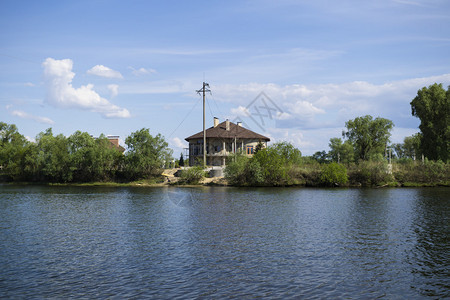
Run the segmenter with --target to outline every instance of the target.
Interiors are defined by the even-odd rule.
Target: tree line
[[[380,117],[374,118],[369,115],[358,117],[345,123],[346,130],[342,131],[342,138],[331,138],[329,144],[330,151],[319,151],[310,157],[301,157],[301,152],[288,143],[277,143],[259,151],[252,158],[239,154],[231,158],[225,171],[226,177],[232,185],[260,185],[264,186],[297,185],[327,186],[332,185],[378,185],[382,184],[403,185],[450,185],[450,169],[448,163],[450,159],[450,87],[445,91],[441,84],[434,84],[418,91],[418,95],[411,101],[412,115],[420,118],[419,132],[409,137],[405,137],[404,142],[390,145],[391,130],[395,127],[393,121]],[[388,160],[395,160],[396,164],[388,164]],[[417,163],[415,159],[420,159],[422,163]]]
[[[345,123],[347,130],[342,133],[342,138],[331,138],[329,144],[330,152],[320,151],[315,153],[312,157],[322,162],[331,161],[348,163],[360,160],[372,160],[381,155],[386,155],[390,152],[393,158],[404,159],[418,159],[425,158],[429,160],[448,162],[450,158],[450,86],[445,90],[442,85],[436,83],[418,91],[417,96],[410,102],[412,115],[420,119],[419,132],[409,137],[405,137],[403,143],[389,144],[390,132],[394,126],[392,121],[379,117],[375,119],[369,115],[350,120]]]
[[[112,144],[103,134],[96,139],[86,132],[77,131],[68,137],[61,134],[54,135],[51,128],[38,134],[35,142],[30,142],[20,133],[15,125],[0,122],[0,173],[4,180],[11,181],[42,182],[59,183],[109,181],[132,181],[147,178],[161,174],[162,170],[167,162],[171,161],[172,153],[163,137],[159,134],[152,136],[148,129],[144,128],[133,133],[124,140],[128,150],[124,153]]]
[[[405,138],[403,143],[389,145],[394,123],[388,119],[366,115],[347,121],[341,138],[335,137],[330,139],[328,152],[320,151],[309,157],[302,157],[300,150],[286,142],[276,143],[264,149],[257,147],[252,158],[239,154],[229,158],[225,172],[230,183],[236,185],[284,185],[299,184],[314,185],[347,184],[347,182],[373,184],[389,181],[400,178],[402,182],[410,181],[427,182],[448,182],[448,166],[450,147],[450,86],[446,91],[441,84],[434,84],[418,91],[417,95],[411,102],[411,113],[420,119],[420,132]],[[0,122],[0,174],[3,180],[38,182],[62,182],[131,181],[157,177],[172,159],[172,152],[164,138],[159,134],[153,137],[148,129],[144,128],[133,133],[124,140],[128,150],[123,153],[113,146],[106,136],[102,135],[98,138],[94,138],[87,133],[78,131],[66,138],[63,134],[54,135],[51,128],[38,134],[35,142],[30,142],[20,133],[15,125]],[[388,170],[386,158],[389,151],[394,159],[405,164],[393,170]],[[421,165],[411,164],[414,159],[424,157],[424,161]],[[186,163],[181,155],[179,165]]]

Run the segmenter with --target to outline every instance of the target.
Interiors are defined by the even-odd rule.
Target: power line
[[[213,103],[214,102],[218,112],[219,113],[221,118],[224,118],[225,116],[219,107],[213,95],[211,93],[211,98],[213,99]]]
[[[211,109],[211,107],[209,101],[207,101],[209,99],[206,99],[207,105],[208,103],[209,112],[210,110],[211,117],[214,117],[214,115]]]
[[[186,115],[183,119],[179,124],[173,131],[169,136],[168,138],[170,138],[178,129],[187,118],[192,112],[200,101],[200,99],[198,99],[195,103],[193,107],[191,109]]]

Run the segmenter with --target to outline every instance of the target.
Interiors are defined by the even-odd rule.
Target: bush
[[[346,184],[348,181],[347,169],[343,165],[333,162],[329,164],[328,164],[324,167],[323,168],[320,177],[320,182],[325,185],[327,186],[331,186],[342,185]]]
[[[196,167],[191,167],[184,170],[181,174],[181,178],[180,183],[187,184],[198,184],[205,176],[205,172],[201,166],[194,166]]]
[[[429,185],[448,185],[450,182],[450,164],[446,164],[441,161],[429,161],[426,159],[423,163],[420,161],[415,161],[411,160],[407,161],[401,161],[400,164],[395,164],[394,172],[393,174],[397,181],[404,185],[414,183],[412,184]]]
[[[224,176],[227,180],[229,184],[238,186],[246,184],[248,179],[246,175],[246,168],[249,158],[241,154],[236,154],[229,158],[224,172]]]
[[[241,154],[234,155],[229,160],[225,172],[225,177],[231,185],[244,186],[248,185],[253,186],[282,186],[294,184],[296,181],[289,175],[291,170],[297,165],[301,163],[301,152],[289,143],[281,142],[260,150],[251,158]]]
[[[349,172],[349,179],[352,184],[360,184],[364,186],[369,186],[380,185],[395,181],[388,167],[387,162],[362,161],[358,164],[351,167],[353,168]]]
[[[293,165],[288,171],[289,183],[294,185],[315,186],[320,186],[321,164],[315,160],[311,159],[312,160],[304,160],[308,162],[300,165]]]

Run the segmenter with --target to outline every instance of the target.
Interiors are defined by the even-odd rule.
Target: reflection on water
[[[268,189],[202,188],[60,188],[0,186],[0,297],[37,298],[98,297],[205,298],[378,298],[444,298],[449,296],[449,190],[444,188],[425,189]]]

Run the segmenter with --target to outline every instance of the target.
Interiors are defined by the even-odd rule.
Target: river
[[[226,298],[303,299],[369,298],[406,299],[450,297],[450,221],[450,188],[354,189],[266,188],[240,188],[218,187],[180,188],[166,187],[148,188],[58,187],[0,185],[0,298],[143,298],[166,299]]]

